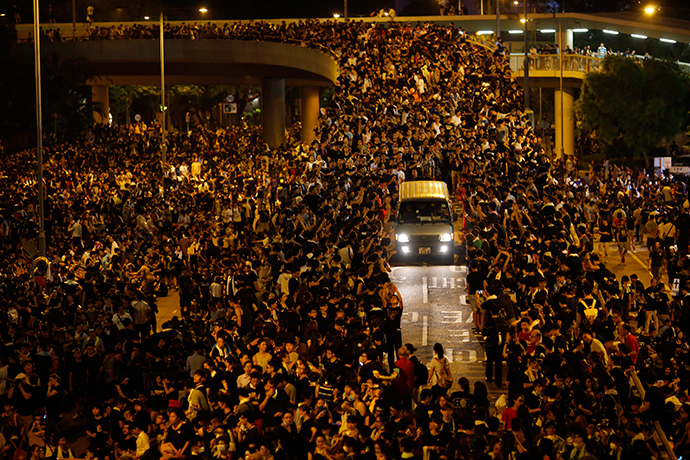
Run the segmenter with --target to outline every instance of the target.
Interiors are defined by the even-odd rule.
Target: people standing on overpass
[[[607,49],[604,44],[605,43],[600,43],[600,45],[597,50],[597,56],[599,59],[603,59],[605,58],[607,53]]]
[[[89,30],[90,29],[94,21],[94,9],[93,5],[89,4],[87,7],[86,12],[86,22],[88,26]]]

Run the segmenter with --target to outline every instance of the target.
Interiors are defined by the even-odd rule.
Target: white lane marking
[[[477,355],[476,350],[469,350],[469,362],[476,362],[477,360]]]
[[[450,336],[455,338],[459,337],[460,338],[460,342],[467,343],[470,341],[470,333],[469,329],[455,329],[453,330],[449,330]]]
[[[462,272],[467,272],[467,267],[466,265],[462,265],[459,267],[459,271]]]
[[[462,311],[442,311],[444,321],[441,321],[442,324],[451,324],[462,323]]]
[[[428,344],[428,316],[423,316],[423,321],[422,342],[422,346],[427,346]]]
[[[466,284],[467,286],[466,279],[464,278],[459,278],[458,280],[457,278],[458,286],[461,289],[466,289]]]
[[[404,312],[402,315],[402,322],[407,323],[414,323],[418,321],[419,317],[419,313],[417,312]]]
[[[427,277],[423,277],[423,287],[422,285],[423,293],[423,302],[424,304],[428,303],[428,282]]]
[[[470,315],[466,321],[467,324],[472,324],[474,321],[472,315]]]
[[[453,349],[449,348],[448,348],[444,351],[446,351],[446,357],[450,364],[451,363],[453,362]]]
[[[432,277],[432,288],[437,288],[438,286],[438,278],[436,277]]]
[[[460,305],[465,305],[469,304],[468,297],[467,293],[459,296],[460,300]]]
[[[451,265],[450,267],[450,271],[452,272],[456,272],[457,271],[457,267],[455,265]]]
[[[455,289],[455,279],[456,278],[452,277],[450,279],[450,285],[451,289]]]

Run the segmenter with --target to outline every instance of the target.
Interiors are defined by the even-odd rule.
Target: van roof
[[[400,190],[400,201],[410,201],[430,199],[448,200],[448,192],[447,183],[440,181],[409,181],[402,184]]]

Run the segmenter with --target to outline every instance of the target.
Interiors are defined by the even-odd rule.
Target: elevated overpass
[[[572,112],[574,102],[575,90],[579,88],[587,73],[600,71],[603,59],[579,55],[566,55],[538,54],[530,58],[529,78],[531,87],[555,89],[554,98],[555,118],[555,140],[556,152],[560,154],[561,145],[566,155],[573,154],[575,150],[575,122]],[[524,78],[524,70],[525,58],[524,54],[513,54],[509,56],[510,66],[514,77],[519,81]],[[677,63],[684,72],[690,73],[690,64],[684,63]]]
[[[338,73],[337,63],[326,53],[300,46],[280,43],[224,40],[200,40],[166,39],[166,80],[171,84],[261,84],[265,139],[273,146],[283,143],[285,123],[285,85],[299,86],[301,90],[302,137],[305,142],[311,141],[318,116],[318,87],[335,84]],[[62,37],[71,41],[44,44],[43,49],[67,57],[84,57],[92,63],[98,79],[93,82],[95,100],[107,107],[107,86],[111,84],[158,84],[160,75],[158,40],[122,40],[78,41],[87,30],[85,24],[42,24],[43,29],[60,28]],[[551,41],[572,49],[574,34],[597,30],[612,34],[629,34],[637,40],[659,40],[669,43],[690,43],[690,22],[635,13],[620,12],[593,14],[566,13],[548,14],[528,14],[529,30],[535,30],[540,41]],[[586,72],[599,70],[600,61],[596,58],[564,55],[562,76],[559,56],[540,54],[531,66],[530,77],[535,86],[556,88],[556,146],[563,145],[566,154],[574,153],[574,122],[571,111],[574,100],[574,90],[579,87]],[[522,14],[501,14],[500,21],[495,15],[455,16],[431,16],[387,18],[352,18],[367,23],[402,23],[431,22],[439,24],[460,26],[475,39],[491,45],[497,36],[521,39],[524,27]],[[517,79],[523,77],[524,55],[510,55],[511,66]],[[98,23],[93,25],[104,28],[145,24],[157,31],[158,23],[139,21],[127,23]],[[16,26],[19,41],[27,41],[33,28],[30,24]],[[304,19],[276,19],[261,21],[277,25],[300,21]],[[203,21],[220,27],[237,21]],[[170,25],[183,25],[181,20]],[[343,18],[329,20],[343,22]]]
[[[169,40],[165,39],[165,75],[166,85],[189,85],[196,84],[219,85],[260,85],[262,89],[262,116],[264,139],[272,148],[284,143],[286,123],[285,106],[285,86],[299,87],[301,92],[302,141],[309,143],[313,140],[319,113],[319,91],[321,87],[334,86],[339,74],[338,65],[330,55],[321,51],[296,45],[281,43],[232,40]],[[141,39],[136,40],[72,41],[42,43],[42,53],[54,53],[63,58],[85,58],[89,62],[96,77],[91,81],[93,100],[109,110],[109,85],[161,85],[160,44],[158,40]],[[23,44],[20,51],[29,58],[34,50],[29,44]],[[97,122],[107,122],[100,114],[96,114]]]

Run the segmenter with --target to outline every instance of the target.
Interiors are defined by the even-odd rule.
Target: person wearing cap
[[[31,376],[34,382],[32,382],[27,374],[23,373],[18,373],[14,380],[14,384],[9,390],[7,395],[8,399],[13,401],[14,406],[18,415],[23,421],[23,427],[30,427],[33,421],[34,410],[38,401],[38,387],[34,384],[39,380],[35,374]]]
[[[96,333],[96,328],[88,328],[88,338],[83,341],[82,348],[82,352],[86,351],[87,344],[92,343],[96,351],[101,354],[105,353],[105,346],[103,341]]]

